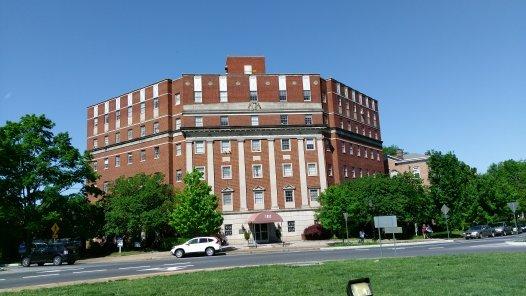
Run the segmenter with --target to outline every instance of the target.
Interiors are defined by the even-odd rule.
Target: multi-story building
[[[304,228],[315,223],[314,210],[319,207],[318,196],[329,185],[384,171],[377,99],[376,100],[331,78],[325,79],[318,74],[266,74],[264,57],[227,57],[226,74],[184,74],[178,79],[166,79],[107,100],[87,108],[87,146],[94,156],[94,166],[101,176],[97,185],[105,190],[110,182],[123,175],[130,176],[140,172],[149,173],[160,172],[164,174],[166,182],[181,189],[183,175],[194,168],[200,171],[219,199],[219,206],[224,216],[223,230],[230,240],[242,240],[242,228],[253,230],[259,243],[275,239],[274,222],[282,219],[282,238],[288,240],[300,238]]]
[[[395,155],[387,155],[385,159],[385,163],[386,173],[392,176],[402,173],[409,172],[422,179],[422,184],[426,186],[430,186],[429,177],[429,168],[427,163],[429,156],[424,154],[414,153],[404,153],[403,149],[398,149]]]

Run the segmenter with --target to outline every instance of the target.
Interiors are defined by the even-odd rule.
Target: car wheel
[[[28,257],[24,257],[26,258],[23,258],[22,262],[22,266],[25,267],[29,267],[31,263],[30,264],[30,259]]]
[[[214,248],[210,247],[206,248],[205,252],[207,256],[213,256],[215,252]]]
[[[174,255],[178,258],[182,258],[184,255],[184,251],[182,249],[178,249],[176,250]]]
[[[62,264],[62,257],[58,256],[55,256],[53,259],[53,265],[57,266]]]
[[[36,264],[38,264],[38,266],[43,266],[44,264],[44,262],[40,262]]]

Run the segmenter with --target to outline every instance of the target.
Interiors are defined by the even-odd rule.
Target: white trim
[[[288,178],[293,177],[294,173],[293,172],[293,167],[292,163],[282,163],[282,177],[284,178]],[[290,176],[286,176],[285,173],[285,165],[290,165],[291,169],[291,174]]]
[[[252,164],[252,178],[259,179],[263,178],[264,174],[263,173],[263,164]],[[259,176],[255,176],[254,171],[254,167],[258,167],[257,166],[261,167],[261,175]]]
[[[231,180],[233,177],[232,169],[232,165],[221,165],[221,178],[224,180]],[[230,168],[230,177],[228,178],[224,176],[224,173],[223,168],[228,168],[226,167]]]
[[[240,197],[240,210],[243,211],[248,211],[247,206],[246,183],[245,160],[244,145],[244,141],[242,140],[238,140],[238,147],[239,175]]]
[[[193,77],[194,81],[194,92],[202,92],[202,77],[200,76],[195,76]]]
[[[303,90],[307,90],[309,91],[311,90],[310,85],[310,76],[308,75],[304,75],[302,76]]]
[[[308,206],[307,189],[306,169],[305,166],[305,156],[303,139],[298,139],[298,148],[299,168],[300,186],[300,190],[302,203],[302,207],[304,207]]]
[[[269,160],[269,166],[271,197],[271,208],[273,209],[277,209],[278,207],[278,203],[277,182],[276,170],[275,161],[275,154],[274,139],[270,139],[268,140]]]
[[[192,144],[194,144],[190,141],[189,141],[187,142],[186,143],[186,147],[185,151],[186,157],[186,172],[191,172],[192,170],[192,165],[193,149]]]
[[[318,170],[318,166],[316,162],[308,162],[307,165],[307,175],[310,176],[318,176],[319,174]],[[315,170],[314,174],[310,174],[309,169],[309,165],[314,165]]]

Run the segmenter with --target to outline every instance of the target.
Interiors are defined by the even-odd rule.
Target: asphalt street
[[[233,267],[278,264],[307,264],[325,261],[351,259],[380,258],[380,249],[366,246],[360,249],[300,251],[247,254],[220,254],[212,257],[200,256],[183,258],[179,259],[173,256],[155,260],[145,260],[129,262],[95,263],[88,264],[80,262],[74,265],[51,266],[53,265],[38,266],[34,265],[28,268],[16,267],[0,272],[0,290],[6,289],[46,285],[50,286],[60,283],[89,281],[123,277],[135,277],[155,274],[174,273],[195,270]],[[490,252],[526,252],[526,246],[516,246],[506,243],[521,237],[526,237],[526,233],[521,235],[473,240],[456,240],[452,242],[417,245],[398,246],[396,250],[392,247],[383,247],[383,257],[430,256],[444,254],[456,254]]]

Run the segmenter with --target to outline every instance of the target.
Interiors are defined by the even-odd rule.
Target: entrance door
[[[268,242],[268,224],[255,224],[255,234],[256,242],[260,243],[263,242]]]

